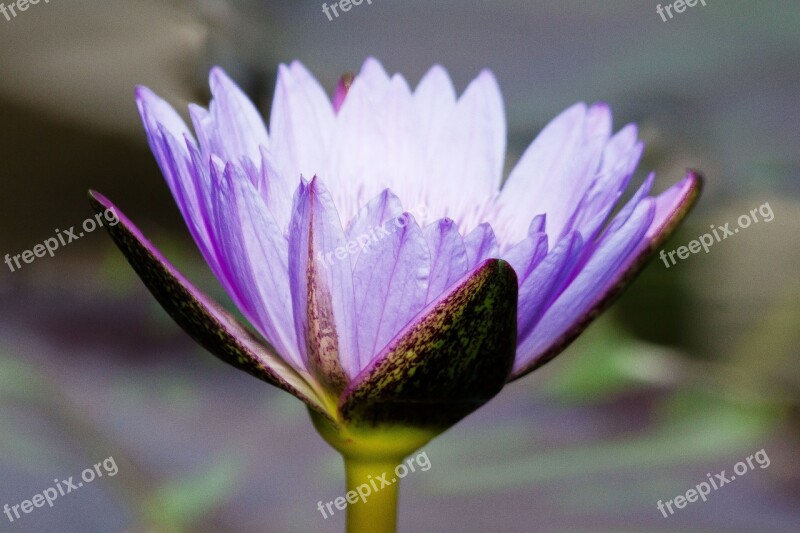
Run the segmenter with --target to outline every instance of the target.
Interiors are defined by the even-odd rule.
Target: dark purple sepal
[[[502,389],[512,368],[516,344],[517,278],[513,269],[503,260],[489,259],[456,283],[453,288],[428,306],[391,341],[367,368],[358,375],[342,395],[339,404],[340,414],[346,423],[360,426],[403,425],[444,430],[484,404]]]
[[[111,237],[146,286],[168,314],[175,320],[178,325],[203,347],[223,361],[260,379],[289,392],[325,416],[329,416],[309,384],[300,374],[276,355],[272,347],[243,326],[233,316],[195,287],[149,242],[132,222],[104,196],[94,191],[89,191],[90,202],[94,210],[99,213],[112,209],[120,220],[118,224],[105,226]]]

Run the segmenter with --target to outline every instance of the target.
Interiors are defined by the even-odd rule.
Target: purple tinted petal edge
[[[670,213],[654,220],[644,242],[634,253],[625,268],[621,269],[614,282],[610,284],[608,290],[599,296],[589,310],[542,353],[533,358],[531,364],[515,370],[507,382],[516,380],[546,364],[566,348],[606,309],[615,301],[643,269],[657,250],[674,232],[695,204],[702,190],[703,176],[699,171],[689,170],[686,177],[674,187],[682,191],[682,196]]]

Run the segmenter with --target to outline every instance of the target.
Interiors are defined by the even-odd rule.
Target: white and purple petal
[[[389,221],[381,227],[385,233],[370,249],[360,253],[353,272],[353,277],[358,325],[358,341],[362,368],[369,363],[373,355],[379,351],[425,306],[430,276],[430,256],[427,243],[422,231],[408,212]]]
[[[242,170],[232,163],[228,163],[223,172],[216,165],[212,165],[212,174],[217,185],[213,193],[212,203],[220,234],[222,262],[224,262],[231,282],[230,290],[245,315],[270,343],[296,368],[306,368],[299,350],[299,344],[292,317],[293,302],[291,296],[288,271],[288,241],[269,213],[262,199]]]

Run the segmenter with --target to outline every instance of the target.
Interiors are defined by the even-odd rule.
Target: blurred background
[[[222,299],[221,290],[194,248],[146,144],[133,101],[134,86],[144,83],[183,110],[189,101],[207,102],[208,67],[221,64],[268,114],[277,64],[299,58],[331,91],[340,76],[373,55],[414,84],[434,62],[446,66],[460,91],[484,67],[494,70],[503,91],[509,127],[509,166],[550,118],[576,101],[607,101],[615,111],[616,128],[635,120],[648,146],[636,180],[655,169],[660,190],[682,177],[687,166],[704,170],[707,189],[689,219],[665,248],[671,250],[768,202],[775,219],[755,225],[668,269],[656,259],[610,311],[553,363],[508,387],[493,401],[426,447],[432,468],[406,477],[401,493],[400,532],[792,532],[800,530],[800,281],[798,277],[800,212],[800,4],[795,0],[709,0],[663,22],[653,0],[371,1],[328,21],[320,1],[272,0],[62,0],[34,5],[11,20],[0,17],[0,255],[17,254],[92,215],[85,194],[90,187],[111,197],[192,281]],[[112,455],[120,469],[12,523],[0,514],[1,531],[62,532],[343,532],[343,512],[323,520],[315,505],[343,495],[343,473],[338,455],[316,435],[299,401],[213,359],[177,328],[146,291],[103,230],[95,232],[14,272],[0,264],[0,504],[16,504]],[[771,466],[753,471],[666,519],[655,507],[764,448]]]

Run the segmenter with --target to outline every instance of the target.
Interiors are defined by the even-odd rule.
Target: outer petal
[[[644,147],[643,143],[637,140],[635,125],[628,125],[619,132],[609,141],[604,150],[602,163],[596,177],[573,214],[570,222],[567,227],[581,232],[588,242],[594,239],[616,204],[627,186],[640,160]]]
[[[300,182],[299,174],[290,179],[289,174],[280,171],[272,152],[261,146],[261,155],[260,176],[258,190],[272,216],[280,228],[287,228],[291,217],[292,202],[293,194]]]
[[[518,355],[514,368],[515,374],[535,361],[527,358],[532,354],[539,354],[574,323],[582,318],[599,294],[605,289],[607,285],[641,241],[653,217],[654,211],[654,201],[647,199],[639,204],[627,222],[616,231],[605,236],[603,241],[587,263],[578,273],[575,279],[545,313],[527,337],[520,343]]]
[[[188,127],[172,106],[159,97],[147,87],[139,86],[136,90],[136,97],[137,107],[144,124],[151,149],[156,152],[154,144],[154,137],[159,131],[158,124],[162,124],[175,138],[182,139],[184,134],[189,133]]]
[[[220,242],[211,206],[211,192],[213,186],[209,172],[208,161],[203,162],[194,141],[184,123],[171,107],[146,88],[138,88],[137,93],[137,103],[148,134],[150,144],[187,226],[199,249],[214,273],[229,293],[234,294],[234,300],[241,308],[241,303],[232,291],[232,283],[224,263],[220,259]]]
[[[654,199],[650,198],[639,201],[635,206],[627,205],[617,216],[601,239],[596,250],[576,278],[547,312],[530,336],[520,342],[511,381],[518,378],[548,362],[571,343],[601,312],[605,310],[642,269],[652,255],[670,235],[695,203],[702,185],[702,178],[699,173],[690,171],[686,178]],[[620,222],[620,217],[627,217],[624,223]]]
[[[648,229],[646,236],[649,242],[641,248],[640,253],[647,251],[654,252],[674,231],[694,204],[699,196],[702,186],[702,175],[697,171],[689,171],[686,177],[656,197],[656,210],[653,222]]]
[[[189,136],[189,130],[184,122],[171,106],[145,87],[138,87],[136,91],[137,106],[147,134],[148,142],[176,202],[191,232],[200,247],[207,243],[207,234],[198,207],[198,196],[192,178],[192,173],[189,169],[188,157],[183,146],[184,135]],[[190,136],[186,141],[191,145],[192,141]]]
[[[361,253],[355,266],[353,276],[358,324],[359,353],[361,358],[361,368],[367,365],[375,354],[383,348],[425,305],[430,273],[430,255],[422,232],[410,214],[406,213],[400,217],[384,224],[381,237],[370,250]]]
[[[516,273],[521,285],[532,270],[547,251],[547,236],[545,232],[545,215],[537,215],[531,222],[528,232],[528,236],[523,240],[513,246],[506,252],[502,254],[502,258],[510,263]]]
[[[257,305],[253,304],[251,291],[241,289],[237,283],[236,273],[232,272],[229,264],[225,259],[224,247],[212,201],[212,192],[218,188],[222,172],[210,172],[209,157],[204,160],[180,117],[162,100],[145,88],[138,88],[137,93],[137,103],[148,133],[150,143],[188,228],[209,266],[236,304],[262,333],[266,331],[261,325],[262,321],[258,317]],[[197,120],[203,120],[203,111],[197,108],[194,115]],[[201,145],[208,141],[201,136]],[[185,138],[174,137],[180,134]]]
[[[195,287],[167,261],[122,212],[101,194],[90,191],[90,202],[97,213],[111,208],[118,215],[119,223],[105,228],[147,287],[172,318],[194,339],[220,359],[256,377],[281,388],[301,399],[313,409],[329,417],[322,403],[306,379],[280,358],[271,346],[263,342],[237,322],[232,316]]]
[[[292,317],[292,300],[289,286],[288,265],[288,241],[276,224],[250,181],[237,166],[230,163],[226,167],[223,176],[217,175],[214,179],[218,184],[214,191],[213,204],[222,246],[221,254],[231,280],[234,295],[243,305],[242,311],[272,345],[289,361],[300,369],[304,368]],[[212,168],[212,174],[218,174],[219,169],[215,164]]]
[[[337,254],[346,248],[344,233],[331,198],[318,179],[314,178],[310,184],[301,184],[295,196],[289,241],[289,262],[290,280],[294,305],[294,322],[300,338],[301,353],[309,369],[317,375],[321,382],[338,393],[360,369],[358,351],[351,261],[348,255],[341,259]]]
[[[340,401],[340,412],[345,421],[367,425],[390,423],[444,429],[455,423],[493,397],[503,386],[510,370],[515,348],[517,279],[512,268],[502,260],[489,260],[458,282],[453,289],[426,307],[411,323],[407,325],[356,379],[343,394]]]
[[[178,129],[171,131],[162,123],[157,121],[153,116],[149,105],[145,104],[141,106],[143,120],[155,129],[147,133],[151,140],[151,146],[177,205],[192,235],[204,254],[211,249],[208,221],[201,208],[202,203],[201,192],[203,185],[193,171],[193,166],[187,149],[193,148],[193,141],[188,133],[182,133],[187,137],[175,137],[173,133],[180,133]]]

